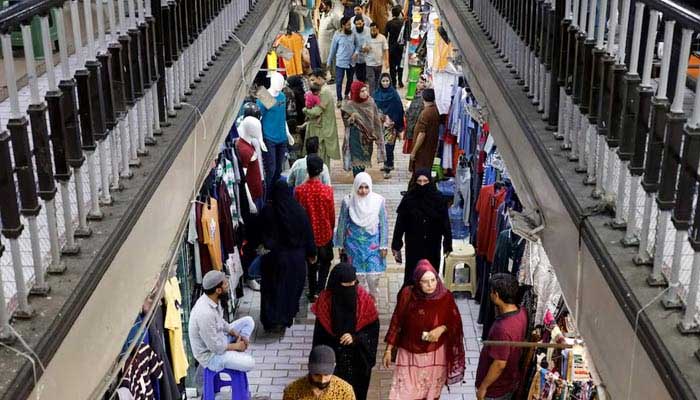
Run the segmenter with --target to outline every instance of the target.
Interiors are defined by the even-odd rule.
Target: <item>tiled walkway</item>
[[[271,335],[264,332],[260,324],[256,328],[250,349],[257,363],[256,369],[248,373],[251,393],[261,395],[267,395],[274,399],[281,399],[284,387],[293,380],[306,374],[307,357],[312,345],[314,322],[314,316],[309,310],[309,305],[303,295],[301,309],[292,327],[288,329],[284,335]],[[378,305],[381,325],[377,364],[373,370],[368,400],[383,400],[388,399],[392,376],[392,370],[387,370],[380,366],[384,347],[383,338],[387,330],[396,301],[396,296],[403,279],[403,266],[394,262],[393,257],[387,257],[388,269],[381,282],[380,294],[381,298]],[[462,315],[465,338],[465,347],[467,359],[467,370],[464,383],[450,387],[450,391],[444,390],[441,400],[460,399],[475,399],[474,379],[479,353],[479,342],[477,338],[481,333],[481,328],[476,322],[478,307],[474,302],[458,294],[457,303]],[[374,181],[374,190],[386,198],[390,224],[390,235],[393,230],[396,209],[401,197],[400,192],[406,188],[409,176],[408,167],[408,156],[401,154],[401,146],[397,145],[396,154],[396,167],[392,179],[384,180],[379,170],[380,166],[375,165],[370,172]],[[342,199],[351,189],[352,174],[342,170],[342,163],[336,161],[330,166],[337,210]],[[259,322],[260,293],[246,289],[245,296],[241,301],[238,316],[252,315]]]

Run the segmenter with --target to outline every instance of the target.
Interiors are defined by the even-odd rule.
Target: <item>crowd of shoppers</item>
[[[440,117],[428,79],[421,75],[416,96],[407,110],[397,88],[402,88],[405,16],[400,6],[386,0],[371,0],[366,7],[347,0],[321,0],[315,25],[323,69],[292,77],[283,90],[279,74],[272,73],[269,94],[279,103],[294,100],[297,110],[292,130],[305,129],[304,157],[298,158],[287,172],[282,173],[287,140],[278,128],[277,136],[266,134],[262,145],[275,154],[265,158],[265,194],[254,222],[256,229],[246,249],[254,249],[261,266],[260,322],[266,331],[279,332],[293,325],[307,281],[307,297],[316,318],[307,375],[288,384],[283,399],[367,399],[378,349],[380,324],[377,304],[384,299],[379,290],[389,248],[396,262],[404,265],[404,279],[384,342],[383,367],[394,369],[389,399],[439,399],[444,386],[461,382],[465,372],[465,353],[460,311],[438,273],[441,257],[452,252],[452,237],[447,204],[434,182],[431,171],[438,144]],[[226,368],[249,372],[255,361],[246,351],[255,326],[250,316],[226,324],[219,301],[229,294],[229,282],[222,273],[214,270],[202,278],[204,293],[193,309],[188,332],[196,360],[214,372]],[[506,346],[483,348],[476,376],[478,399],[509,399],[517,383],[519,350]],[[518,282],[496,273],[490,281],[490,298],[500,313],[489,334],[489,340],[523,341],[528,317],[515,303]],[[403,150],[410,155],[411,184],[399,203],[391,243],[386,198],[374,191],[372,178],[365,170],[372,166],[372,155],[383,165],[384,179],[391,179],[396,140],[408,141]],[[337,216],[329,170],[332,160],[342,159],[344,169],[354,175],[352,191],[342,199]],[[257,101],[267,125],[280,123],[282,110]],[[331,268],[336,251],[341,261]],[[330,87],[335,79],[335,98]],[[343,135],[342,154],[338,138]],[[336,117],[343,118],[340,130]]]

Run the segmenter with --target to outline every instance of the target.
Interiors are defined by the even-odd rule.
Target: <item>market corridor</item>
[[[274,399],[281,399],[284,387],[293,380],[306,374],[308,354],[311,349],[315,319],[305,295],[303,296],[300,311],[295,320],[295,324],[282,335],[265,333],[259,322],[260,293],[246,288],[237,311],[237,317],[249,315],[255,318],[257,326],[249,350],[256,360],[256,368],[248,373],[251,395],[267,395]],[[403,280],[403,265],[397,264],[390,254],[387,258],[387,272],[381,280],[380,289],[381,300],[377,306],[380,316],[380,342],[377,363],[373,370],[368,399],[376,400],[388,398],[393,371],[379,367],[384,348],[383,339],[389,324],[396,301],[396,296]],[[479,358],[479,343],[477,339],[481,334],[481,326],[476,324],[478,306],[465,295],[456,294],[457,302],[463,322],[467,363],[464,383],[451,387],[449,394],[445,388],[441,399],[475,399],[474,376]],[[373,179],[374,186],[373,190],[385,197],[387,201],[387,209],[391,234],[395,221],[397,207],[401,198],[401,191],[405,190],[410,176],[408,169],[408,155],[402,154],[397,144],[396,155],[396,168],[392,173],[392,179],[384,180],[376,162],[369,172]],[[352,174],[343,170],[341,161],[333,161],[331,167],[331,180],[334,191],[337,212],[343,197],[349,193],[352,187]],[[338,262],[337,253],[333,264]]]

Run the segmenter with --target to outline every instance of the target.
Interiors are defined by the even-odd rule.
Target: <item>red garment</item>
[[[431,272],[435,275],[437,282],[437,286],[434,292],[430,294],[426,294],[421,290],[420,285],[414,285],[413,290],[415,296],[420,299],[433,300],[443,296],[447,293],[447,290],[435,269],[427,259],[423,259],[418,261],[412,276],[414,282],[419,282],[427,272]]]
[[[368,99],[362,99],[360,96],[360,92],[363,88],[367,86],[364,82],[356,80],[354,81],[353,81],[351,85],[350,96],[352,101],[358,103],[362,103],[366,101]]]
[[[356,285],[357,294],[356,321],[355,332],[359,331],[378,319],[378,312],[373,299],[361,285]],[[322,291],[315,303],[311,305],[311,310],[316,316],[319,322],[328,333],[333,333],[331,318],[332,302],[332,295],[330,290],[327,289]]]
[[[492,262],[494,257],[497,238],[498,233],[496,231],[497,211],[499,206],[505,201],[506,193],[506,189],[500,189],[498,193],[494,193],[494,185],[488,185],[481,188],[476,205],[476,209],[478,213],[477,241],[476,246],[476,255],[486,257],[487,261]]]
[[[243,140],[236,140],[236,148],[243,168],[247,169],[246,176],[246,182],[254,201],[262,198],[264,191],[263,192],[262,175],[260,169],[260,165],[258,160],[253,158],[256,153],[254,146]]]
[[[406,286],[401,290],[385,340],[389,344],[400,347],[411,353],[426,353],[435,351],[445,345],[445,354],[447,361],[447,384],[453,384],[459,382],[463,379],[465,371],[465,357],[461,316],[451,292],[447,291],[441,296],[434,299],[428,299],[417,297],[413,286]],[[422,332],[429,331],[444,324],[447,328],[436,343],[422,341]]]
[[[327,245],[332,239],[335,220],[335,215],[334,196],[332,187],[324,184],[318,179],[309,179],[304,183],[295,188],[294,197],[306,211],[311,224],[314,236],[314,240],[317,247],[321,247]]]
[[[506,361],[506,366],[497,380],[488,388],[486,396],[490,398],[497,398],[516,390],[521,376],[519,368],[519,363],[522,352],[521,348],[506,346],[487,346],[482,348],[476,375],[476,387],[478,388],[487,374],[490,367],[494,360]],[[526,310],[520,307],[519,311],[504,314],[497,317],[489,332],[488,340],[497,341],[511,341],[520,342],[525,340],[528,321]]]

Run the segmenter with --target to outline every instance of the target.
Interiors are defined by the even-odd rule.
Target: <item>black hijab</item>
[[[331,322],[333,331],[340,335],[349,332],[354,334],[356,326],[357,291],[356,275],[355,270],[349,263],[340,263],[333,268],[330,274],[327,287],[331,292]],[[355,286],[344,286],[340,283],[348,283],[355,282]]]
[[[264,232],[265,247],[272,248],[279,246],[289,247],[293,248],[303,246],[306,241],[303,231],[303,227],[308,223],[308,217],[305,211],[297,201],[292,197],[290,188],[284,180],[278,180],[273,186],[270,198],[262,211],[262,228]]]
[[[438,190],[435,184],[429,169],[417,169],[411,180],[413,184],[400,203],[397,211],[399,214],[406,213],[414,213],[425,217],[439,219],[444,215],[445,202]],[[416,183],[417,177],[424,176],[430,180],[428,184],[421,186]]]

